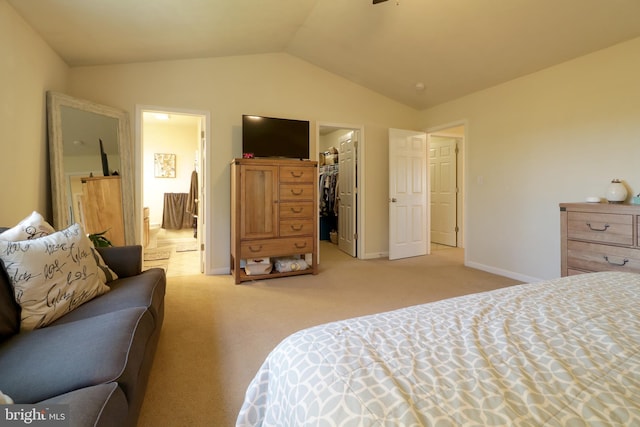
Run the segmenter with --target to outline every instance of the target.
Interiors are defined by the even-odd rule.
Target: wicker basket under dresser
[[[615,270],[619,271],[640,272],[640,205],[626,204],[591,203],[560,203],[561,225],[561,275],[565,276],[590,272]]]

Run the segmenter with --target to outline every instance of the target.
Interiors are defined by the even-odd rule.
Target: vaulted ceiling
[[[7,0],[17,11],[70,66],[96,65],[279,52],[286,52],[414,108],[424,109],[640,36],[640,0],[389,0],[375,5],[369,0],[119,0],[98,1],[78,0]]]

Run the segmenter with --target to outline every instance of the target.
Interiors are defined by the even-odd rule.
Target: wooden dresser
[[[614,270],[619,271],[640,272],[640,206],[627,204],[589,203],[560,203],[561,225],[561,274],[564,276],[589,272]]]
[[[317,274],[318,240],[318,178],[317,161],[255,159],[235,159],[231,165],[231,272],[237,285],[243,281],[303,274]],[[259,275],[247,275],[241,267],[241,262],[252,259],[280,257],[293,255],[303,255],[309,265],[308,269],[281,273],[275,272]]]

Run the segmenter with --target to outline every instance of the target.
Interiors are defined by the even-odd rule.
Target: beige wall
[[[524,279],[549,278],[560,275],[559,202],[584,201],[587,196],[602,196],[611,178],[624,178],[636,195],[640,189],[640,38],[568,62],[422,112],[422,128],[432,128],[460,120],[467,120],[466,157],[466,258],[468,265]]]
[[[0,169],[0,198],[2,205],[0,212],[0,225],[10,227],[36,209],[52,222],[48,156],[46,135],[45,94],[47,90],[65,91],[66,86],[67,66],[41,39],[4,0],[0,0],[0,84],[0,149],[3,159]]]
[[[311,154],[317,156],[315,122],[363,124],[365,128],[365,171],[366,189],[365,256],[388,252],[388,182],[387,140],[389,127],[416,129],[418,112],[287,54],[266,54],[259,55],[93,67],[74,68],[70,70],[70,94],[104,104],[129,110],[133,123],[136,105],[150,105],[171,108],[211,111],[211,148],[208,153],[211,162],[210,173],[207,183],[211,215],[207,232],[213,245],[208,252],[211,272],[221,273],[228,270],[230,241],[229,166],[231,159],[241,155],[241,114],[251,114],[311,120]]]

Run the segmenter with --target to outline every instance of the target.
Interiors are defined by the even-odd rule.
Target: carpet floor
[[[319,274],[249,282],[236,286],[230,276],[211,276],[201,275],[169,277],[165,305],[165,319],[138,426],[233,426],[249,383],[266,356],[279,341],[297,330],[326,322],[395,309],[470,293],[474,293],[517,284],[515,280],[464,267],[462,249],[440,247],[427,256],[391,261],[386,259],[358,260],[347,256],[330,243],[321,241]]]

